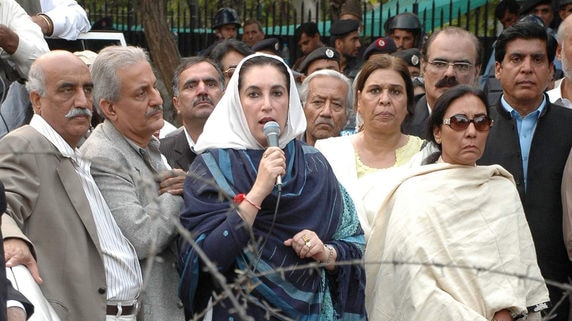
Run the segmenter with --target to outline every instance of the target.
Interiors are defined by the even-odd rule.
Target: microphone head
[[[274,135],[279,136],[280,132],[280,128],[277,122],[273,121],[266,122],[263,128],[264,135],[268,137],[270,135]]]
[[[279,142],[278,138],[280,133],[280,128],[277,122],[274,121],[270,121],[266,123],[265,124],[263,128],[264,136],[265,134],[268,144],[268,146],[273,147],[275,147],[279,146]]]

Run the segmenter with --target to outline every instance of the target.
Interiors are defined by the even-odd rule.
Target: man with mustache
[[[89,320],[110,321],[121,314],[123,320],[135,321],[137,299],[142,289],[142,277],[137,255],[132,245],[122,233],[90,173],[90,162],[80,156],[77,145],[90,127],[93,85],[88,68],[82,60],[68,51],[51,51],[37,58],[30,68],[27,86],[35,113],[30,123],[9,133],[0,140],[0,174],[6,189],[7,211],[2,217],[2,228],[6,266],[26,265],[55,311],[62,320]]]
[[[402,125],[403,134],[415,135],[422,138],[426,138],[426,122],[436,101],[447,89],[459,84],[476,85],[481,66],[481,46],[477,37],[464,29],[457,27],[447,27],[432,34],[422,49],[422,56],[421,67],[424,77],[426,94],[417,101],[413,116],[407,116]]]
[[[351,83],[349,79],[337,71],[324,69],[314,72],[307,77],[302,84],[300,91],[300,97],[302,101],[307,122],[307,127],[302,140],[308,144],[314,146],[316,140],[332,137],[337,137],[346,125],[353,105],[353,95],[351,91]]]
[[[481,159],[476,163],[484,165],[500,164],[513,175],[533,237],[538,263],[544,278],[553,282],[568,283],[572,275],[572,264],[568,257],[563,237],[563,213],[561,191],[563,172],[572,144],[572,110],[551,103],[544,92],[552,77],[555,49],[548,41],[550,36],[544,28],[533,22],[518,22],[502,32],[495,44],[495,75],[499,80],[503,89],[501,97],[491,106],[490,116],[495,122],[489,133],[485,150]],[[559,308],[545,320],[568,321],[569,309],[568,298],[563,297],[563,289],[548,285],[552,305]]]
[[[182,310],[177,307],[178,299],[177,290],[178,274],[174,266],[176,259],[176,226],[180,209],[183,203],[182,195],[185,172],[179,169],[170,170],[159,150],[159,140],[152,134],[163,126],[162,100],[157,87],[157,80],[150,65],[147,53],[142,48],[111,46],[101,50],[90,68],[94,84],[94,103],[105,119],[91,134],[81,147],[82,155],[93,162],[92,173],[117,223],[127,238],[133,244],[143,268],[150,272],[144,274],[145,287],[142,301],[145,320],[182,321],[184,317]]]
[[[177,134],[162,139],[160,147],[162,153],[166,158],[172,168],[179,168],[187,172],[190,165],[196,156],[192,148],[203,130],[205,123],[223,94],[225,83],[225,79],[219,67],[210,59],[203,57],[193,57],[184,59],[175,71],[172,83],[174,96],[173,105],[182,119],[183,127]]]

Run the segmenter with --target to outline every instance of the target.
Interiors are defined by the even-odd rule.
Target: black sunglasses
[[[443,124],[447,125],[455,131],[459,131],[464,130],[468,128],[470,123],[473,123],[477,131],[487,131],[491,128],[493,124],[493,120],[486,115],[477,115],[471,120],[467,115],[463,114],[457,114],[447,119],[443,119]]]

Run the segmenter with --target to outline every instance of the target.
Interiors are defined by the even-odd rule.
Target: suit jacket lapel
[[[70,158],[66,158],[62,156],[57,171],[58,175],[67,194],[76,212],[79,216],[99,252],[101,253],[100,243],[98,238],[96,225],[93,216],[89,202],[82,187],[82,183],[72,164],[72,160]]]
[[[194,160],[195,154],[191,150],[184,131],[183,131],[177,135],[174,146],[174,150],[178,155],[175,161],[178,166],[182,169],[188,171],[190,163]]]
[[[105,120],[103,130],[104,128],[104,132],[111,142],[114,142],[119,150],[125,151],[124,155],[128,160],[129,165],[138,173],[139,177],[143,177],[143,173],[146,173],[144,168],[148,167],[142,157],[138,150],[135,149],[127,140],[127,138],[122,135],[109,120]]]

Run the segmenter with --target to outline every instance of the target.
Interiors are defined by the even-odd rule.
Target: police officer
[[[352,80],[354,79],[362,65],[362,61],[358,58],[361,45],[359,34],[360,23],[358,21],[351,19],[347,19],[345,20],[339,20],[333,23],[332,24],[330,30],[330,43],[339,53],[341,58],[340,61],[340,69],[342,73]]]
[[[237,13],[234,9],[230,8],[220,8],[216,13],[212,21],[212,29],[215,34],[216,38],[215,42],[205,49],[199,51],[198,56],[209,56],[214,47],[220,42],[226,39],[236,39],[238,35],[238,31],[241,25],[240,20]]]
[[[218,40],[232,38],[237,38],[238,32],[241,25],[240,20],[237,13],[234,9],[228,8],[220,8],[214,16],[212,28]]]
[[[420,48],[422,40],[422,28],[420,20],[415,14],[408,12],[403,12],[393,17],[389,22],[387,31],[389,35],[396,43],[398,50],[413,48]]]

